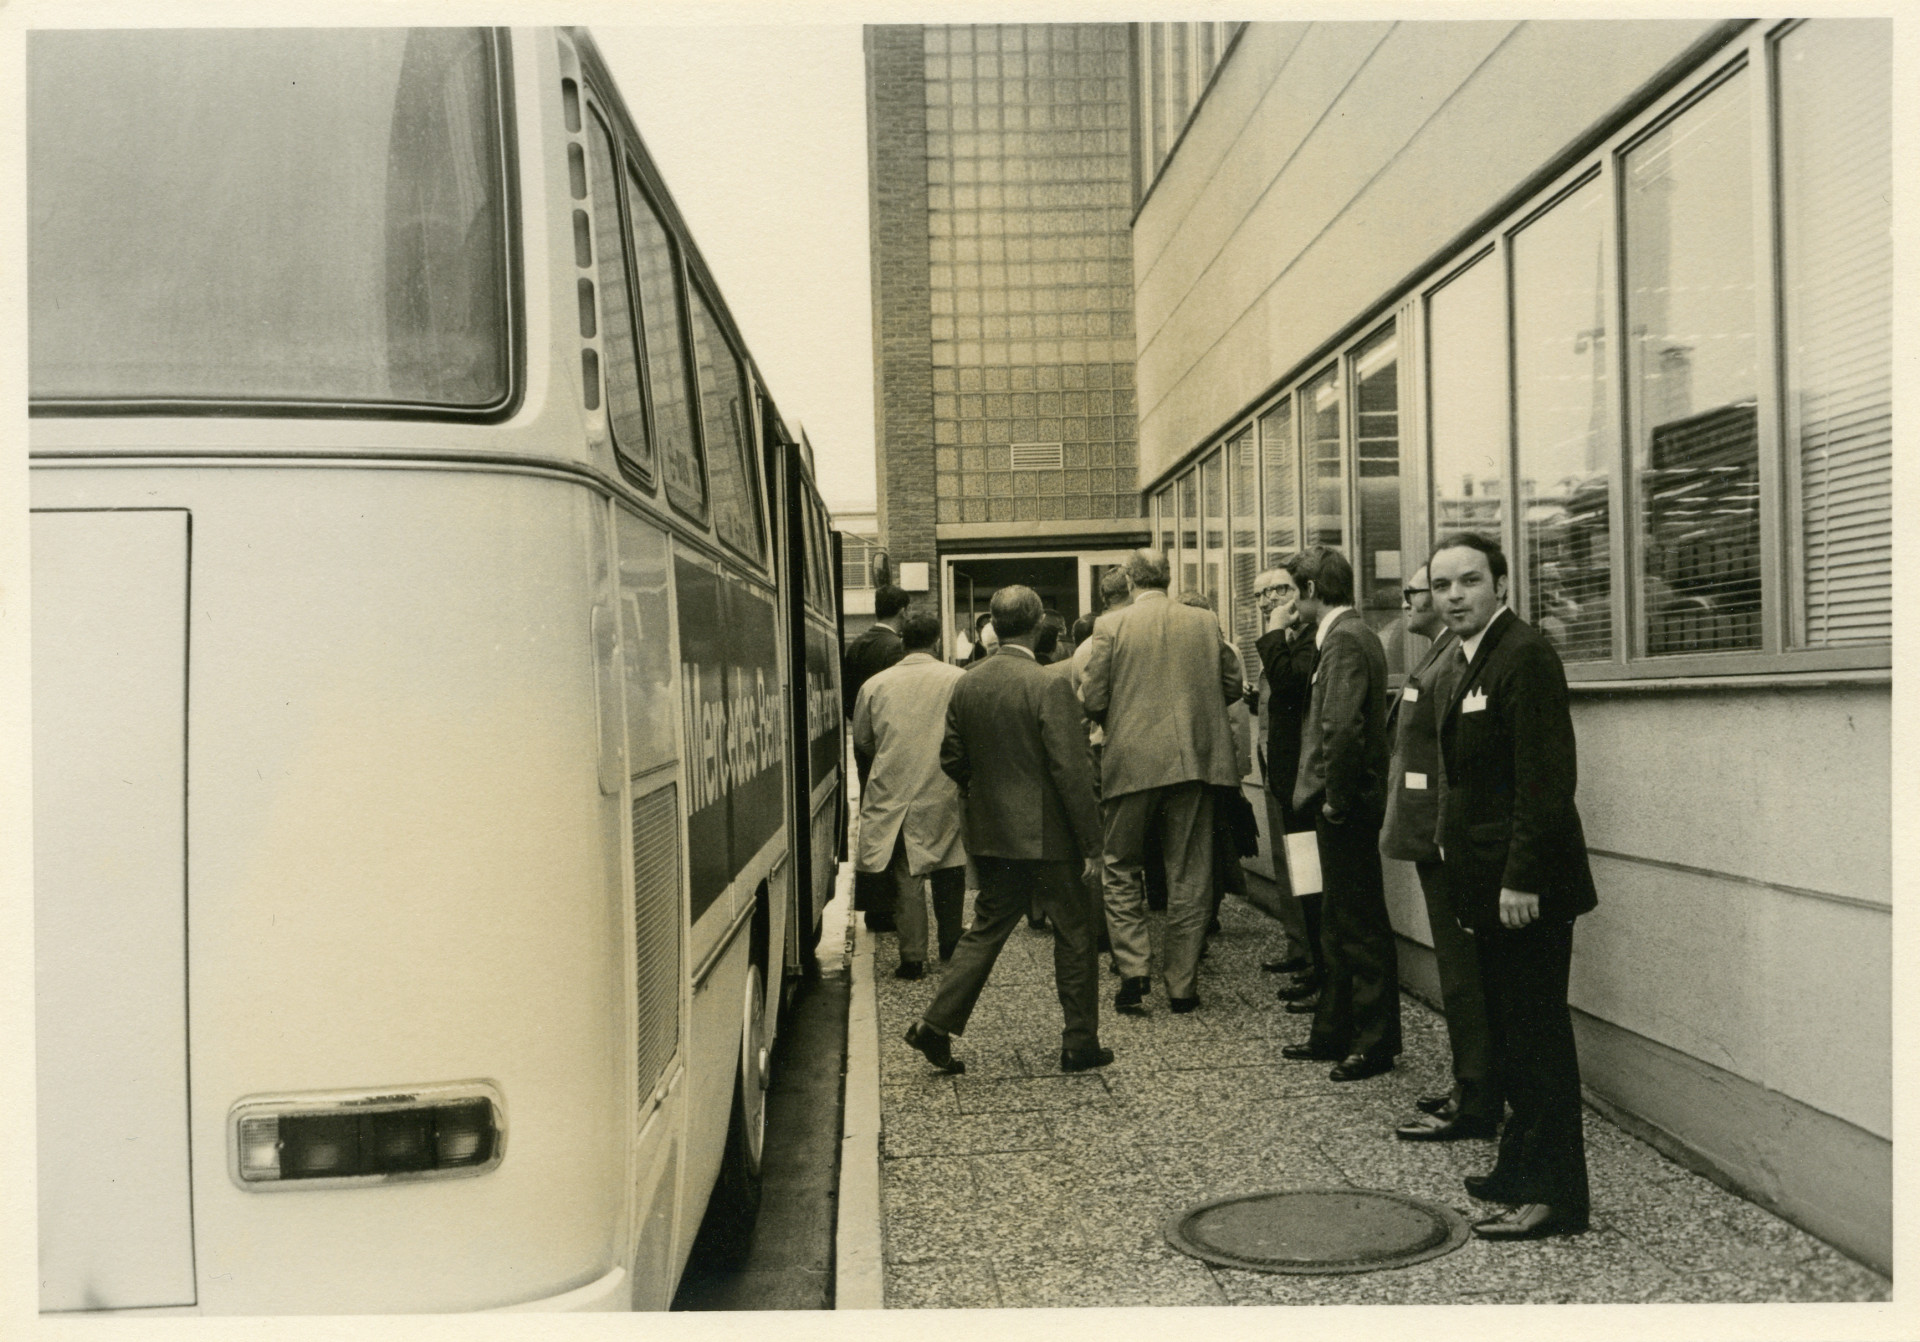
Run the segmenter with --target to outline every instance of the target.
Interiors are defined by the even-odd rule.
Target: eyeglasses
[[[1411,605],[1416,595],[1429,593],[1432,589],[1408,586],[1402,588],[1403,599],[1407,604]]]

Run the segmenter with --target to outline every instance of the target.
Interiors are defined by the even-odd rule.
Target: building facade
[[[1139,492],[1131,216],[1137,185],[1131,33],[1125,24],[876,26],[866,30],[875,337],[878,542],[894,563],[928,562],[931,598],[939,603],[950,641],[1002,584],[1025,581],[1069,620],[1091,607],[1100,570],[1149,538]]]
[[[1135,150],[1144,180],[1133,230],[1141,484],[1155,535],[1183,584],[1215,591],[1230,635],[1251,648],[1253,574],[1304,543],[1337,545],[1353,560],[1362,612],[1397,647],[1400,592],[1436,540],[1469,528],[1499,536],[1512,562],[1511,605],[1556,642],[1574,690],[1580,790],[1601,906],[1579,926],[1571,991],[1586,1083],[1594,1100],[1670,1151],[1885,1271],[1891,1256],[1891,29],[1883,19],[1802,22],[1349,22],[1187,27],[1183,51],[1211,41],[1221,53],[1204,84],[1174,89],[1171,25],[1142,27],[1136,107],[1186,110]],[[1390,899],[1408,981],[1436,991],[1425,912],[1410,866],[1389,862]]]

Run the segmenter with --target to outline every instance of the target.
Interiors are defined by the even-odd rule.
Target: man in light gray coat
[[[1169,1004],[1176,1013],[1198,1007],[1195,979],[1211,905],[1213,816],[1210,786],[1237,787],[1239,776],[1226,707],[1243,693],[1237,656],[1209,612],[1167,600],[1168,566],[1162,554],[1139,550],[1126,568],[1135,592],[1130,605],[1097,620],[1081,689],[1082,703],[1107,734],[1100,769],[1104,828],[1102,870],[1109,932],[1123,979],[1115,1009],[1137,1012],[1152,983],[1142,864],[1149,824],[1159,824],[1169,883],[1165,968]]]

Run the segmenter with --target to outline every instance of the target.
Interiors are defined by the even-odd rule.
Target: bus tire
[[[762,1198],[766,1100],[770,1063],[770,1048],[765,1009],[765,987],[761,966],[756,963],[749,968],[739,1062],[723,1159],[710,1202],[705,1229],[711,1261],[723,1266],[736,1266],[745,1260]]]

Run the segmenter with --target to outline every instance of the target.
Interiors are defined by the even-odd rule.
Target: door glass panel
[[[1284,399],[1260,417],[1259,432],[1263,492],[1264,546],[1262,568],[1275,567],[1288,555],[1300,549],[1298,466],[1291,399]]]
[[[1432,447],[1433,533],[1436,542],[1470,530],[1501,541],[1503,532],[1505,442],[1507,437],[1505,382],[1499,371],[1505,359],[1505,326],[1499,264],[1489,255],[1449,282],[1428,299],[1429,432]]]
[[[1344,550],[1346,543],[1345,483],[1341,453],[1341,395],[1337,368],[1331,368],[1301,389],[1302,419],[1302,454],[1306,468],[1306,545],[1321,545]]]
[[[1371,627],[1379,631],[1399,618],[1401,604],[1403,527],[1400,465],[1397,334],[1391,327],[1368,340],[1349,357],[1355,402],[1355,458],[1358,481],[1359,511],[1355,548],[1356,604]]]

